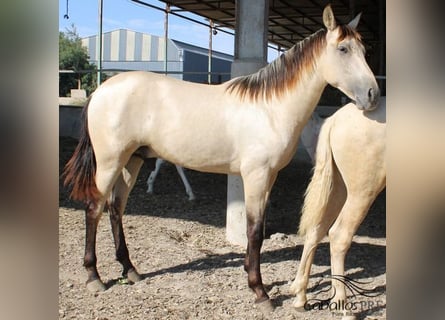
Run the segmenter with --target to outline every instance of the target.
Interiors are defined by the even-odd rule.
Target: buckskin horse
[[[256,303],[264,302],[263,306],[272,305],[263,285],[260,270],[260,252],[263,240],[264,209],[279,170],[288,164],[295,153],[299,136],[315,107],[325,87],[329,84],[339,89],[356,102],[357,107],[368,110],[376,107],[379,95],[377,82],[364,57],[364,47],[357,29],[359,15],[347,25],[337,24],[331,7],[327,6],[322,13],[325,27],[299,42],[267,66],[250,75],[238,77],[219,85],[207,85],[188,82],[149,72],[125,72],[108,79],[89,97],[83,113],[83,127],[78,145],[64,170],[65,182],[71,189],[71,198],[86,202],[86,238],[84,264],[88,274],[87,288],[92,291],[102,291],[106,289],[97,271],[95,250],[97,226],[105,206],[109,209],[117,260],[123,265],[123,275],[133,282],[142,279],[130,260],[122,225],[122,216],[130,193],[145,158],[160,158],[190,169],[206,172],[241,175],[244,185],[248,243],[244,266],[248,276],[248,286],[256,293]]]

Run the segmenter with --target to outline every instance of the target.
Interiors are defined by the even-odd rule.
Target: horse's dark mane
[[[273,96],[279,97],[287,90],[295,85],[304,74],[314,72],[317,59],[326,44],[326,29],[320,29],[320,30],[299,42],[268,65],[253,74],[236,78],[230,81],[226,90],[229,92],[236,92],[242,99],[248,98],[254,101],[262,98],[269,101]],[[340,41],[347,37],[352,37],[360,40],[360,35],[354,30],[346,25],[339,25],[339,36],[338,40]]]
[[[285,90],[294,85],[305,71],[309,71],[313,70],[316,59],[325,45],[325,40],[326,30],[322,29],[312,35],[299,42],[268,65],[253,74],[236,78],[231,81],[226,89],[230,92],[237,92],[241,98],[249,98],[252,100],[257,100],[262,97],[268,100],[274,95],[281,96]]]

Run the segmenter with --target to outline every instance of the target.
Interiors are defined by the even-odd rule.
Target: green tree
[[[72,70],[76,73],[59,73],[59,96],[69,96],[70,90],[78,87],[78,81],[81,81],[81,88],[86,90],[88,95],[94,91],[96,87],[96,72],[97,68],[94,64],[90,64],[88,60],[88,54],[86,48],[82,46],[81,39],[78,34],[76,29],[73,24],[66,32],[59,32],[59,70]],[[88,70],[92,72],[85,73],[83,72]]]

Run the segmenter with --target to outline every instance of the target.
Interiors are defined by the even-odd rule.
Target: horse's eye
[[[339,46],[338,49],[340,52],[344,54],[348,52],[348,51],[347,47],[343,46]]]

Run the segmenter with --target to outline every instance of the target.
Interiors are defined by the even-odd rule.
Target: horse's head
[[[322,72],[325,79],[329,84],[345,93],[348,97],[355,101],[356,106],[362,110],[371,110],[377,107],[380,93],[375,77],[368,65],[364,56],[365,51],[360,36],[356,30],[361,14],[357,15],[348,25],[337,25],[333,12],[329,4],[324,10],[323,15],[323,22],[327,29],[326,40],[326,49],[321,64]]]

